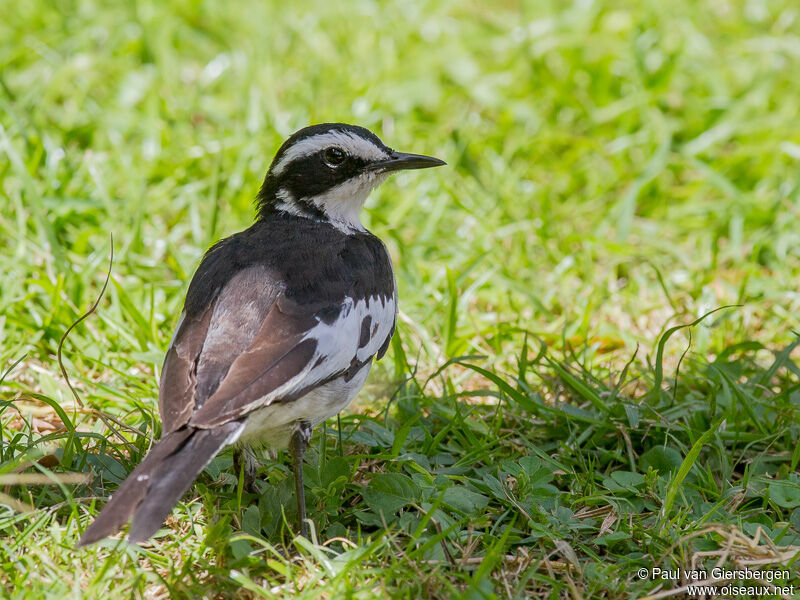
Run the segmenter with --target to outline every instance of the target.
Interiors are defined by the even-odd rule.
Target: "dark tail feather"
[[[129,541],[134,544],[144,541],[154,534],[183,494],[210,461],[231,439],[241,426],[237,421],[206,430],[186,427],[170,433],[160,440],[120,486],[96,518],[86,530],[76,546],[80,547],[93,543],[111,535],[123,527],[128,521],[133,520],[129,533]]]

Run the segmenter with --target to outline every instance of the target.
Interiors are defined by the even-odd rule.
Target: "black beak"
[[[384,172],[390,172],[400,170],[422,169],[446,165],[444,161],[436,158],[422,155],[398,152],[393,152],[390,158],[372,163],[366,168],[371,171]]]

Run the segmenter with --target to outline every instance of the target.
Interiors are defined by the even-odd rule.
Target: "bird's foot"
[[[313,430],[310,424],[306,421],[301,421],[291,437],[289,447],[293,460],[293,467],[295,478],[295,489],[297,501],[298,515],[300,535],[308,539],[308,526],[306,520],[306,508],[302,466],[305,450],[309,443]]]

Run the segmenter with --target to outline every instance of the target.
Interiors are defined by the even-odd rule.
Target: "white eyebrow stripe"
[[[285,153],[271,171],[272,175],[279,175],[289,163],[299,158],[313,154],[325,148],[333,146],[339,147],[352,156],[357,156],[369,160],[379,160],[387,157],[388,153],[367,139],[342,131],[330,131],[325,133],[308,137],[292,145]]]

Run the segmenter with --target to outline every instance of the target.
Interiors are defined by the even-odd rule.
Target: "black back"
[[[220,241],[207,252],[189,287],[184,308],[189,318],[202,312],[237,271],[256,264],[266,267],[270,278],[283,288],[283,295],[288,300],[313,311],[313,306],[326,307],[337,306],[348,295],[356,301],[375,295],[388,299],[394,295],[394,278],[387,250],[377,237],[366,231],[346,234],[336,228],[313,220],[277,211],[267,219],[259,220],[248,229]],[[336,319],[337,313],[324,317],[331,320]]]

